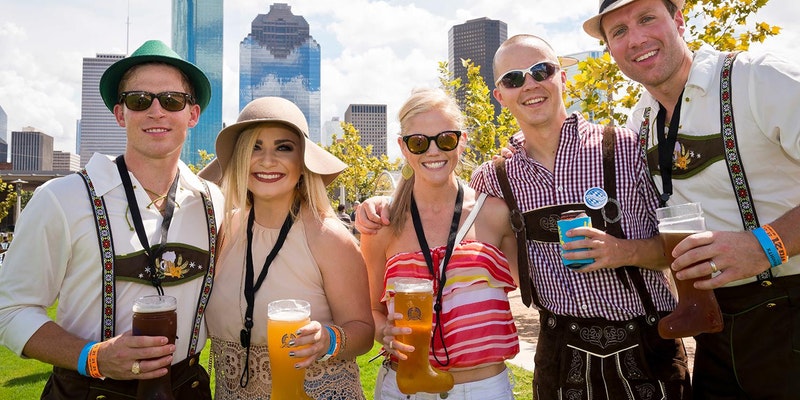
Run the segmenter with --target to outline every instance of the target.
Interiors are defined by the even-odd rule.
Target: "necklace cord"
[[[434,350],[433,352],[434,358],[440,365],[444,366],[449,365],[450,361],[449,353],[444,340],[443,328],[441,320],[443,288],[446,282],[446,268],[455,246],[455,241],[462,212],[463,200],[463,187],[460,181],[458,183],[458,191],[455,202],[453,216],[449,232],[445,255],[439,269],[439,278],[436,287],[436,298],[434,306],[434,310],[436,317],[433,334],[431,340],[431,349],[434,349],[437,329],[445,356],[445,362],[440,361]],[[430,273],[436,282],[436,270],[434,269],[431,251],[427,242],[416,202],[412,192],[410,207],[411,214],[417,238]]]
[[[245,388],[249,382],[250,375],[249,366],[249,361],[251,338],[251,334],[253,326],[253,317],[255,293],[259,290],[267,275],[270,266],[273,261],[282,247],[294,222],[293,216],[299,213],[300,204],[297,200],[293,205],[291,210],[287,215],[282,225],[276,242],[266,258],[262,269],[257,280],[254,285],[254,266],[252,254],[253,230],[255,215],[254,207],[250,207],[247,223],[247,244],[245,272],[244,296],[247,303],[244,320],[244,327],[240,332],[240,342],[246,351],[246,355],[242,375],[240,378],[240,387]]]
[[[164,292],[159,274],[159,269],[157,265],[157,260],[165,250],[169,227],[170,227],[175,207],[175,198],[180,175],[180,172],[177,173],[166,195],[167,204],[164,212],[160,232],[160,244],[153,246],[150,245],[143,225],[143,222],[136,199],[129,173],[123,155],[116,157],[116,163],[125,193],[134,228],[140,243],[143,248],[148,260],[148,265],[152,270],[150,275],[151,283],[155,288],[159,295],[164,295]]]

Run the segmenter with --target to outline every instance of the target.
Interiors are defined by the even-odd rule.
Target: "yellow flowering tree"
[[[475,66],[472,60],[461,60],[462,64],[467,71],[467,82],[463,85],[460,78],[454,78],[448,69],[448,63],[440,62],[438,67],[440,84],[442,88],[452,95],[460,89],[464,89],[464,102],[462,106],[468,138],[468,145],[462,160],[462,169],[458,172],[463,179],[468,180],[475,167],[486,161],[491,160],[492,156],[498,154],[500,149],[507,145],[509,137],[519,130],[516,121],[507,109],[503,108],[499,115],[495,116],[495,108],[491,101],[492,93],[480,73],[480,66]]]
[[[350,204],[356,200],[361,201],[374,195],[378,188],[377,181],[383,171],[393,171],[398,169],[398,162],[391,163],[385,154],[377,156],[372,155],[372,145],[360,146],[360,135],[357,129],[350,123],[342,122],[341,126],[343,131],[342,137],[333,136],[331,145],[325,148],[344,162],[349,166],[329,186],[329,195],[335,205],[338,203],[340,188],[345,187],[345,201]]]

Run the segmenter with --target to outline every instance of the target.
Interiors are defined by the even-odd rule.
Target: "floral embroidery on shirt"
[[[673,161],[674,169],[686,170],[690,165],[694,159],[701,159],[701,154],[695,152],[695,151],[687,149],[682,143],[676,142],[673,154]]]
[[[189,261],[184,261],[182,255],[176,255],[176,252],[171,251],[163,254],[161,258],[157,260],[160,269],[158,272],[160,276],[167,277],[180,278],[189,272]]]

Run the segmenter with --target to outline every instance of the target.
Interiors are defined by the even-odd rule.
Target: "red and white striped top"
[[[479,365],[498,363],[514,357],[519,351],[518,337],[507,295],[516,288],[505,255],[493,245],[475,241],[462,241],[454,250],[445,271],[446,278],[442,299],[442,321],[444,341],[450,360],[447,366],[440,365],[434,357],[434,350],[438,360],[444,363],[447,358],[438,331],[435,336],[434,347],[429,354],[431,365],[443,370],[469,369]],[[446,246],[431,249],[436,276],[432,278],[421,251],[396,254],[387,260],[384,281],[385,290],[382,301],[387,302],[394,294],[394,281],[403,278],[425,278],[434,280],[434,293],[438,291],[439,265],[445,254]],[[434,312],[434,325],[437,318]]]
[[[520,131],[511,138],[510,145],[514,150],[513,156],[505,162],[511,188],[522,212],[549,206],[574,203],[584,203],[583,194],[591,187],[603,187],[602,144],[604,126],[589,123],[577,112],[568,117],[563,125],[553,173],[527,155],[524,147],[525,139]],[[645,314],[643,305],[635,290],[628,290],[617,278],[613,269],[604,269],[587,273],[572,271],[564,266],[560,257],[559,244],[527,241],[532,278],[543,307],[556,314],[587,318],[602,318],[621,321]],[[617,199],[620,203],[622,229],[628,239],[650,238],[658,234],[655,210],[658,205],[657,193],[648,174],[637,135],[628,129],[616,128],[615,152]],[[642,269],[642,275],[658,311],[671,311],[676,306],[665,272]],[[477,191],[503,198],[493,163],[487,162],[474,171],[470,185]]]

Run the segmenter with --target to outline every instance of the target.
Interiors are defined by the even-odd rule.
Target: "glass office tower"
[[[448,31],[448,57],[449,69],[455,78],[461,78],[463,86],[467,84],[467,72],[461,63],[461,59],[470,59],[475,66],[480,66],[480,73],[491,92],[495,87],[492,67],[493,57],[498,48],[507,38],[507,25],[502,21],[482,17],[470,20],[462,24],[455,25]],[[500,105],[494,97],[490,96],[491,101],[495,108],[495,115],[499,115],[501,111]],[[456,94],[459,104],[463,105],[465,93],[463,88]]]
[[[125,128],[120,127],[113,113],[107,108],[100,95],[99,84],[101,77],[108,67],[126,56],[121,54],[96,54],[96,57],[84,57],[82,71],[81,110],[81,117],[77,127],[77,151],[80,157],[80,166],[84,167],[94,153],[99,153],[111,156],[116,156],[125,153],[127,137]]]
[[[295,103],[303,112],[308,120],[310,140],[320,143],[321,116],[320,71],[320,46],[310,35],[308,22],[301,16],[295,16],[288,4],[277,3],[270,6],[269,13],[258,15],[251,24],[251,33],[240,43],[240,91],[239,106],[240,110],[253,99],[266,96],[276,96],[285,98]]]
[[[191,129],[181,154],[181,159],[188,164],[197,164],[200,160],[198,150],[204,150],[210,153],[215,153],[214,145],[216,137],[222,126],[223,15],[223,0],[172,0],[172,49],[182,57],[198,66],[208,77],[211,83],[212,96],[208,105],[201,115],[198,125]]]

